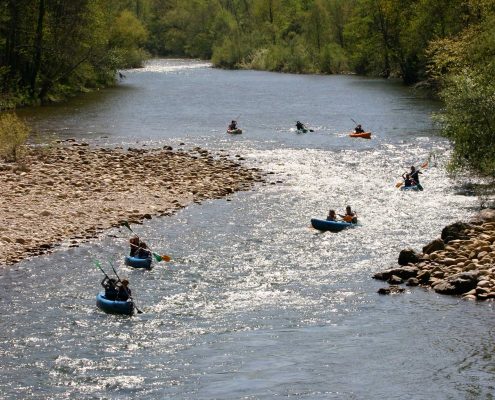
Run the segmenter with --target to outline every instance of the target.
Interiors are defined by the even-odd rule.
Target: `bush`
[[[449,79],[446,86],[440,94],[445,103],[445,107],[441,114],[437,116],[442,125],[443,134],[453,141],[454,149],[451,167],[454,170],[465,167],[473,169],[484,175],[495,177],[495,88],[491,74],[479,73],[465,69],[461,74],[453,76]]]
[[[14,113],[7,113],[0,114],[0,156],[7,161],[17,161],[22,155],[25,144],[30,132],[29,127]]]

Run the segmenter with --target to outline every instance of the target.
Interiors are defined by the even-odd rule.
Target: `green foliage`
[[[149,1],[93,0],[57,1],[43,0],[0,0],[0,20],[3,24],[0,33],[0,108],[6,108],[27,103],[34,103],[63,98],[79,91],[84,91],[88,88],[105,86],[114,82],[116,69],[141,65],[147,54],[141,49],[147,39],[145,24],[134,13],[146,16]]]
[[[478,23],[470,25],[459,35],[455,37],[440,39],[430,44],[428,51],[431,60],[430,73],[431,77],[441,89],[440,95],[446,105],[443,112],[437,117],[442,124],[444,135],[452,139],[454,146],[454,151],[451,164],[453,170],[464,168],[472,169],[485,175],[495,177],[495,84],[493,80],[495,72],[495,5],[483,5],[477,12]]]
[[[29,135],[30,130],[26,124],[14,113],[0,113],[0,156],[7,161],[18,161],[22,155],[24,146]]]
[[[438,117],[442,124],[444,135],[453,140],[454,150],[451,167],[457,169],[465,167],[473,169],[483,174],[495,177],[495,84],[492,77],[482,73],[465,70],[461,74],[452,76],[441,95],[445,103],[445,108],[442,114]]]

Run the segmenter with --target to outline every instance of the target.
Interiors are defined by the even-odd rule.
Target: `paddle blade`
[[[163,261],[168,262],[171,260],[171,257],[167,255],[164,254],[162,255],[155,253],[153,253],[153,255],[156,261],[159,262]]]
[[[403,184],[402,180],[401,182],[398,182],[395,186],[396,188],[400,188]]]
[[[424,162],[426,163],[421,164],[421,168],[425,169],[426,168],[428,167],[429,163],[429,161]]]

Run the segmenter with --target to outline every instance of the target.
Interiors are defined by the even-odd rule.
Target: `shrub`
[[[17,161],[22,155],[23,150],[30,131],[29,127],[14,113],[9,112],[7,113],[0,114],[0,156],[7,161]]]

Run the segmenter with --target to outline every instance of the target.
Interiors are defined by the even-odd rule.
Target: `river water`
[[[494,303],[473,303],[414,287],[397,296],[380,296],[375,291],[386,284],[371,279],[373,273],[395,265],[399,251],[409,245],[417,250],[438,235],[445,224],[472,216],[478,206],[477,198],[460,196],[444,170],[450,144],[436,135],[429,117],[439,106],[395,82],[349,76],[306,76],[250,71],[222,71],[200,62],[176,60],[154,60],[141,70],[125,71],[126,79],[115,88],[78,97],[65,104],[21,111],[41,134],[41,141],[73,137],[100,145],[200,147],[242,156],[246,164],[269,172],[267,183],[225,199],[194,204],[169,217],[156,218],[134,227],[158,252],[172,254],[173,262],[158,265],[150,272],[133,270],[121,264],[126,248],[127,231],[112,230],[91,242],[0,269],[0,399],[265,399],[287,397],[310,399],[494,399]],[[97,258],[110,273],[109,260],[116,264],[120,275],[129,277],[139,307],[145,312],[132,318],[105,315],[94,307],[102,275],[93,265]],[[336,234],[319,233],[309,228],[310,217],[325,217],[330,207],[341,211],[349,203],[357,211],[363,226]],[[431,160],[422,177],[423,193],[404,193],[394,188],[404,169]],[[354,119],[373,132],[373,140],[351,139],[346,135],[354,126]],[[245,134],[227,137],[226,124],[235,117]],[[296,119],[308,123],[316,132],[298,135],[293,129]]]

